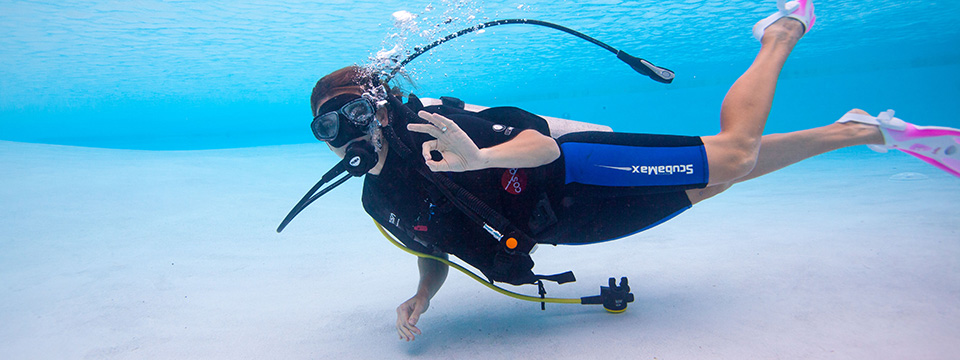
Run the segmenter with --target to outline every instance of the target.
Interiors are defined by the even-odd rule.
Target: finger
[[[422,334],[420,330],[416,325],[418,323],[420,316],[424,313],[426,309],[427,303],[423,302],[417,302],[415,305],[411,315],[408,319],[408,329],[412,332],[418,335]]]
[[[419,328],[414,325],[408,324],[404,326],[404,330],[409,334],[410,341],[411,340],[415,339],[415,334],[417,335],[421,335],[422,333]]]
[[[434,140],[432,141],[428,141],[423,143],[422,148],[422,155],[428,168],[433,172],[443,171],[447,168],[445,160],[437,161],[432,160],[432,156],[431,152],[437,150],[438,146],[438,140]]]
[[[400,336],[402,340],[408,341],[408,342],[414,339],[414,334],[411,333],[407,330],[403,328],[398,328],[399,333],[400,331]]]
[[[406,341],[410,341],[410,336],[412,336],[405,328],[405,324],[409,316],[408,307],[403,304],[396,309],[398,316],[396,324],[396,328],[401,339],[405,339]]]
[[[414,336],[408,328],[407,329],[406,320],[398,319],[396,328],[401,339],[408,341],[412,340],[413,336]]]
[[[460,130],[459,126],[453,121],[443,116],[438,114],[434,114],[421,110],[418,114],[419,116],[434,125],[441,130],[445,129],[449,130],[453,129]]]
[[[448,163],[444,160],[439,161],[427,160],[425,163],[431,172],[441,172],[450,171],[450,167]]]
[[[439,128],[441,128],[446,125],[443,120],[447,119],[441,115],[440,115],[424,111],[425,110],[420,110],[417,114],[420,118],[425,120],[430,123]]]
[[[419,328],[412,324],[409,324],[404,328],[410,333],[410,337],[413,338],[417,335],[421,335],[422,333]]]
[[[424,302],[417,302],[412,312],[410,317],[408,319],[408,323],[411,325],[416,325],[419,320],[419,318],[424,311],[425,311]]]
[[[408,324],[405,320],[404,325],[398,328],[401,332],[405,340],[408,341],[415,340],[416,335],[421,334],[420,330],[415,326]]]
[[[443,133],[439,127],[429,124],[408,124],[407,129],[410,131],[421,133],[425,133],[434,137],[434,138],[438,138]]]
[[[427,141],[422,144],[422,155],[426,162],[431,162],[432,158],[431,151],[437,150],[439,144],[437,140],[433,140],[431,141]]]

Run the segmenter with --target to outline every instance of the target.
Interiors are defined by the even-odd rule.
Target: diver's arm
[[[559,158],[560,150],[555,140],[534,130],[524,130],[512,139],[490,148],[479,149],[470,137],[453,121],[437,114],[421,111],[417,114],[431,124],[408,124],[407,130],[429,134],[437,139],[423,142],[422,154],[428,167],[433,171],[466,171],[490,168],[527,168],[545,165]],[[438,161],[432,160],[431,151],[438,151],[444,157]]]
[[[586,131],[590,131],[613,132],[612,128],[608,126],[567,119],[535,114],[544,119],[548,124],[552,138],[557,138],[568,133]],[[442,101],[438,99],[428,98],[419,98],[424,106],[441,105]],[[465,104],[464,109],[473,112],[479,112],[488,109],[488,107],[471,104]]]
[[[418,258],[418,267],[420,279],[416,296],[424,298],[428,301],[434,297],[444,283],[449,271],[449,266],[439,261],[427,258]]]
[[[414,340],[416,335],[420,335],[421,331],[416,326],[421,314],[426,311],[432,298],[442,286],[448,274],[449,266],[439,261],[426,258],[418,258],[418,266],[420,277],[417,293],[411,298],[402,304],[397,309],[397,329],[400,339],[408,341]]]
[[[481,168],[531,168],[551,163],[560,156],[560,149],[556,142],[553,138],[546,136],[535,130],[528,129],[521,132],[511,140],[489,148],[480,149]]]

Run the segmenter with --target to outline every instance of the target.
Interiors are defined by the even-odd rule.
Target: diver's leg
[[[788,56],[804,32],[804,25],[793,18],[782,18],[766,29],[761,42],[761,49],[752,65],[730,88],[721,107],[721,129],[720,134],[702,137],[705,147],[710,168],[710,185],[727,183],[743,177],[752,171],[756,163],[763,131],[771,107],[778,76]]]
[[[727,183],[712,185],[705,188],[688,190],[687,194],[693,204],[720,193],[734,184],[761,176],[814,156],[846,147],[860,145],[881,144],[885,141],[877,126],[858,123],[849,122],[847,123],[835,123],[825,126],[812,129],[780,134],[771,134],[763,136],[756,165],[750,173],[738,179]],[[849,113],[868,114],[861,110],[855,109]]]
[[[873,144],[884,144],[883,137],[877,126],[857,123],[834,123],[829,125],[813,129],[781,134],[771,134],[763,136],[761,142],[761,147],[755,168],[747,175],[735,181],[737,183],[761,176],[814,156],[849,146]],[[861,110],[855,109],[850,112],[868,114]]]

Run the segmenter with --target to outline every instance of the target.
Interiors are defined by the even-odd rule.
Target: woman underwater
[[[482,271],[490,279],[522,285],[551,277],[533,275],[526,245],[507,244],[508,249],[523,250],[520,258],[501,260],[504,250],[477,218],[485,206],[506,218],[517,234],[524,234],[539,244],[582,244],[616,239],[650,228],[742,181],[759,177],[810,157],[849,146],[870,145],[879,150],[899,149],[960,177],[960,156],[957,152],[960,130],[946,128],[914,126],[894,117],[891,110],[875,117],[855,108],[831,125],[789,133],[763,135],[780,71],[795,45],[815,23],[812,0],[789,1],[785,8],[755,24],[753,33],[762,44],[754,62],[727,92],[720,111],[721,131],[716,135],[697,137],[583,131],[562,135],[543,118],[512,107],[486,108],[410,97],[406,104],[357,66],[340,69],[319,80],[311,95],[314,134],[341,157],[357,151],[373,156],[375,165],[367,171],[363,191],[363,206],[369,214],[408,247],[421,252],[442,256],[451,253]],[[420,280],[415,295],[397,307],[396,327],[400,338],[409,341],[422,332],[415,324],[447,277],[448,266],[432,259],[418,258]],[[445,181],[451,181],[482,204],[469,209],[451,202]]]

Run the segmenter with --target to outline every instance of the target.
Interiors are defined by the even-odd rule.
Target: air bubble
[[[400,75],[394,79],[398,82],[405,80],[415,87],[414,83],[417,79],[426,74],[416,69],[416,65],[406,66],[402,69],[396,69],[397,65],[408,56],[418,51],[420,46],[434,42],[444,35],[471,26],[475,26],[474,22],[481,18],[486,19],[482,5],[468,0],[440,0],[439,2],[429,3],[417,13],[401,10],[392,13],[392,17],[394,29],[386,34],[381,44],[381,48],[370,55],[367,62],[360,65],[364,74],[378,74],[382,75],[395,74]],[[447,57],[457,56],[456,51],[464,47],[458,48],[452,47],[444,52]],[[442,66],[442,57],[434,57],[434,61]]]
[[[415,17],[415,15],[407,11],[403,10],[395,12],[392,15],[394,19],[394,21],[402,23],[405,22],[412,21]]]

